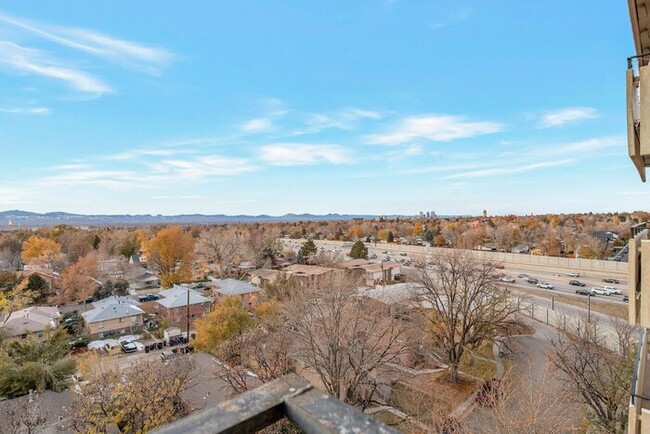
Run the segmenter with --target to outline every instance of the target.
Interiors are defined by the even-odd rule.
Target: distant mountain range
[[[155,224],[217,224],[241,222],[241,223],[270,222],[315,221],[350,220],[355,219],[371,219],[378,218],[381,216],[375,215],[331,214],[322,215],[306,214],[287,214],[280,216],[258,215],[254,216],[248,215],[238,215],[230,216],[221,214],[215,215],[192,214],[174,215],[169,216],[148,214],[142,215],[88,215],[59,212],[37,213],[18,210],[0,211],[0,229],[6,228],[10,220],[13,228],[53,226],[61,224],[76,226],[135,226]],[[394,215],[387,215],[386,218],[403,217]]]

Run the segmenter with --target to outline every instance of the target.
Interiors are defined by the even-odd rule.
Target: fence
[[[613,351],[618,351],[618,336],[615,324],[612,319],[604,315],[590,310],[589,305],[590,297],[585,297],[585,304],[586,312],[580,311],[574,306],[556,302],[553,298],[547,302],[537,299],[533,300],[524,296],[520,296],[516,298],[519,313],[522,315],[546,324],[560,330],[569,332],[577,327],[579,323],[584,325],[585,321],[598,326],[599,330],[599,335],[603,337],[603,344],[609,349]],[[622,319],[618,321],[625,322]]]

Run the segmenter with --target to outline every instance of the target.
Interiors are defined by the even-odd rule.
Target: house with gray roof
[[[45,339],[49,337],[50,331],[58,327],[61,314],[57,307],[41,306],[33,306],[13,312],[4,320],[0,324],[0,331],[4,333],[9,339],[26,339],[30,334],[38,339]]]
[[[212,299],[201,294],[188,286],[175,285],[171,289],[163,290],[157,294],[163,298],[155,301],[159,307],[159,311],[160,315],[165,317],[169,320],[170,326],[178,327],[187,332],[188,320],[191,328],[196,318],[202,318],[210,312],[212,303]],[[188,297],[189,299],[189,309],[188,306]]]
[[[244,306],[254,306],[257,302],[258,298],[258,294],[261,290],[260,288],[247,281],[243,281],[235,279],[215,279],[211,279],[213,286],[213,292],[217,298],[226,297],[234,297],[232,296],[240,297]]]
[[[94,309],[81,313],[91,337],[98,338],[134,333],[142,330],[143,324],[143,316],[145,312],[139,307],[139,302],[129,297],[123,297],[113,296],[93,303]]]

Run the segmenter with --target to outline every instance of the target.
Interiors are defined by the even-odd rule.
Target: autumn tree
[[[392,231],[389,231],[387,235],[386,241],[389,243],[393,243],[394,241],[394,235]]]
[[[356,289],[359,282],[346,277],[337,276],[313,282],[295,294],[291,301],[286,304],[286,321],[294,339],[293,350],[297,359],[306,366],[308,371],[317,376],[326,392],[350,404],[365,408],[372,403],[378,385],[376,371],[397,360],[406,348],[406,325],[393,315],[389,306],[371,299],[359,296]]]
[[[198,247],[198,253],[210,263],[214,264],[219,275],[223,277],[228,276],[230,272],[242,258],[247,240],[247,234],[241,231],[234,229],[226,229],[222,230],[216,229],[211,229],[202,232],[199,238]]]
[[[78,432],[101,433],[112,432],[116,429],[122,432],[148,432],[172,422],[188,414],[190,409],[181,394],[196,382],[194,360],[188,357],[175,357],[164,364],[159,358],[139,362],[130,369],[123,371],[102,367],[89,378],[90,384],[81,385],[81,393],[71,394],[71,402],[67,412],[70,428]]]
[[[507,289],[497,284],[491,276],[493,272],[492,267],[479,262],[471,255],[463,251],[444,251],[433,256],[429,267],[420,266],[419,272],[415,280],[421,287],[418,308],[420,308],[428,324],[427,330],[433,340],[434,346],[438,348],[449,365],[451,382],[457,383],[459,378],[458,369],[461,359],[467,350],[495,337],[496,329],[512,322],[512,318],[518,307],[510,300]]]
[[[27,398],[8,400],[0,403],[0,421],[3,421],[0,425],[0,434],[33,434],[41,431],[47,420],[48,413],[43,409],[42,402],[42,397],[37,393],[33,393]]]
[[[92,253],[81,258],[74,264],[66,268],[61,275],[61,285],[63,292],[61,297],[62,301],[67,302],[85,299],[93,294],[98,284],[96,280],[99,274],[98,264],[96,256]]]
[[[362,241],[356,241],[351,248],[349,256],[353,259],[368,259],[368,249]]]
[[[53,262],[61,251],[61,246],[53,240],[46,238],[34,236],[30,236],[27,240],[23,242],[21,257],[25,263],[47,264]]]
[[[356,239],[361,238],[364,236],[364,231],[359,224],[353,224],[348,230],[348,234],[352,239]]]
[[[632,327],[619,321],[614,320],[615,342],[611,342],[612,336],[602,332],[601,328],[597,322],[590,322],[585,317],[566,329],[566,333],[559,333],[551,339],[552,348],[551,359],[554,366],[562,375],[567,385],[576,392],[580,399],[588,407],[588,419],[593,428],[609,433],[625,432],[628,419],[629,391],[635,363],[636,345]],[[615,351],[608,350],[607,339],[618,349]]]
[[[19,240],[10,236],[0,242],[0,270],[3,269],[14,271],[19,269],[21,262],[21,254],[22,246]]]
[[[174,284],[191,279],[191,268],[193,264],[194,256],[194,240],[190,234],[185,232],[178,226],[173,226],[160,230],[152,239],[148,240],[144,244],[145,251],[149,262],[154,266],[159,273],[163,287],[170,287]]]

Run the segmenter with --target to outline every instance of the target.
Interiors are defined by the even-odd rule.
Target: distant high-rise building
[[[487,210],[483,210],[483,217],[486,218],[487,218]]]
[[[437,215],[436,215],[435,211],[431,211],[430,214],[430,218],[433,219],[437,219]]]
[[[13,225],[11,218],[9,218],[8,225],[8,226],[10,229],[14,226]]]

